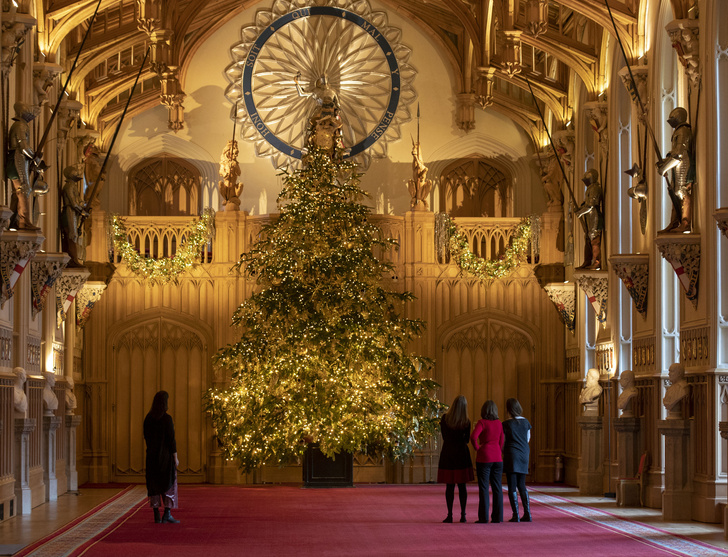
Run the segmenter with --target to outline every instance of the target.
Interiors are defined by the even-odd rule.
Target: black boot
[[[163,523],[179,523],[180,521],[175,519],[171,514],[171,509],[167,507],[165,507],[164,513],[162,518],[161,521]]]
[[[509,491],[509,499],[512,510],[513,515],[509,522],[520,522],[519,515],[519,507],[518,503],[517,494],[515,491]]]
[[[446,523],[452,523],[453,520],[452,515],[453,514],[449,513],[446,518],[441,522]]]
[[[532,522],[530,511],[530,501],[529,496],[526,491],[522,496],[522,501],[524,509],[524,513],[521,519],[522,522]]]
[[[463,512],[462,514],[461,512],[460,522],[463,523],[467,522],[466,518],[466,514]]]
[[[160,510],[158,508],[154,508],[153,510],[154,514],[154,521],[157,525],[158,524],[162,522],[160,514]]]

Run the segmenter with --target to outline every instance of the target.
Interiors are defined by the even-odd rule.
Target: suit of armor
[[[603,192],[599,180],[598,172],[593,169],[586,172],[582,180],[586,184],[585,201],[576,212],[577,218],[583,218],[586,224],[586,232],[584,258],[584,264],[579,268],[601,269],[601,240],[604,227],[604,218],[602,210]]]
[[[692,188],[695,177],[695,166],[693,146],[693,136],[691,128],[687,121],[687,113],[685,109],[678,107],[671,112],[667,121],[674,129],[671,140],[671,150],[662,161],[657,163],[658,172],[662,175],[668,177],[668,193],[673,204],[673,208],[670,224],[660,232],[690,232],[692,223]]]
[[[21,229],[37,230],[38,228],[33,222],[31,195],[48,193],[48,186],[39,176],[33,179],[30,172],[30,164],[34,164],[37,170],[42,172],[43,166],[36,161],[35,154],[30,146],[30,128],[28,123],[34,119],[36,115],[35,111],[25,103],[17,102],[14,107],[16,115],[8,133],[8,139],[9,149],[6,161],[6,177],[12,181],[15,195],[11,207],[15,214],[12,221],[14,226]]]
[[[74,267],[82,266],[82,261],[84,257],[85,246],[81,227],[83,218],[88,217],[89,213],[84,208],[83,202],[79,188],[79,183],[83,177],[82,171],[77,166],[69,166],[64,169],[65,183],[62,189],[62,199],[63,205],[60,224],[62,235],[64,251],[72,258],[69,266]]]

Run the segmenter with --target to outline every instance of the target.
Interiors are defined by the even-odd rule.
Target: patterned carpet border
[[[620,517],[609,512],[585,505],[579,504],[565,498],[541,492],[530,487],[531,499],[541,504],[547,505],[566,514],[587,520],[600,526],[638,539],[668,550],[692,557],[714,557],[718,555],[728,555],[728,551],[652,526]],[[657,538],[656,533],[660,534]]]
[[[111,526],[138,504],[146,499],[146,486],[137,485],[124,491],[114,499],[91,511],[70,525],[20,552],[15,556],[30,557],[65,557],[73,553],[76,549],[94,539]]]

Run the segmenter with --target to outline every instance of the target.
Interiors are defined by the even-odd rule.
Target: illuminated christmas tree
[[[354,165],[315,147],[311,149],[301,168],[284,175],[284,187],[278,199],[280,216],[261,231],[260,240],[238,263],[238,270],[257,281],[258,291],[235,311],[232,324],[241,327],[241,340],[219,351],[214,362],[231,380],[228,388],[208,391],[208,404],[217,436],[227,456],[238,460],[242,468],[247,470],[265,463],[287,464],[303,454],[309,442],[317,442],[325,455],[332,456],[342,451],[381,454],[394,459],[408,456],[435,434],[440,406],[433,393],[436,383],[427,378],[432,361],[410,353],[411,341],[420,335],[425,323],[402,315],[413,295],[386,289],[383,280],[392,276],[393,266],[378,257],[397,245],[368,220],[370,209],[361,202],[365,196]]]

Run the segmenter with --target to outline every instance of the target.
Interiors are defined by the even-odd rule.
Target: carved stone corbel
[[[610,257],[609,260],[615,272],[624,284],[633,301],[636,310],[644,317],[646,317],[649,270],[649,254],[615,254]]]
[[[671,22],[666,26],[666,30],[670,38],[672,45],[676,52],[681,63],[685,69],[686,74],[692,85],[696,85],[700,82],[701,74],[699,44],[699,19],[678,19]]]
[[[517,30],[504,30],[505,42],[505,49],[502,58],[502,62],[504,70],[511,78],[520,73],[522,69],[522,58],[521,31]]]
[[[56,64],[41,62],[35,62],[33,65],[33,98],[35,106],[42,106],[48,102],[48,89],[53,86],[55,78],[62,72],[63,67]]]
[[[556,308],[562,321],[569,331],[574,332],[575,328],[575,311],[576,289],[574,283],[566,282],[559,283],[548,283],[543,287],[549,298]]]
[[[648,101],[649,99],[647,92],[647,85],[649,74],[649,67],[645,65],[630,67],[626,66],[619,70],[618,74],[631,97],[633,105],[641,122],[644,122],[646,115],[643,111],[648,111],[649,107]],[[635,83],[632,82],[632,76]],[[640,107],[640,100],[642,104]]]
[[[4,205],[0,205],[0,237],[5,230],[9,229],[10,220],[14,212],[8,207]]]
[[[719,230],[723,233],[723,235],[728,237],[728,207],[723,207],[717,209],[713,214],[718,226]]]
[[[574,272],[574,278],[577,284],[586,295],[595,312],[596,317],[600,323],[605,324],[607,316],[608,286],[608,272],[596,270],[580,270]]]
[[[99,301],[104,291],[107,287],[107,283],[100,281],[86,281],[76,295],[76,324],[79,329],[83,328],[88,320],[95,303]]]
[[[595,133],[602,153],[606,154],[609,148],[608,135],[608,103],[603,101],[584,102],[584,109],[587,120]]]
[[[64,99],[60,104],[57,118],[58,126],[58,132],[61,139],[66,140],[70,131],[74,124],[78,123],[80,116],[80,112],[83,107],[83,103],[70,99]]]
[[[675,271],[688,299],[692,302],[693,307],[697,309],[698,286],[700,263],[700,234],[694,234],[666,233],[658,236],[655,241],[660,253],[672,266]]]
[[[25,230],[10,230],[2,233],[0,237],[0,306],[4,304],[13,294],[14,287],[29,261],[33,258],[45,239],[41,232]]]
[[[573,184],[573,158],[575,147],[575,134],[573,131],[563,130],[558,130],[552,134],[552,138],[565,172],[569,175],[569,179]]]
[[[476,86],[476,101],[479,106],[484,109],[493,104],[493,95],[494,89],[496,68],[490,67],[478,67],[478,78]]]
[[[65,268],[56,288],[56,303],[57,325],[59,328],[65,319],[71,304],[79,291],[83,286],[90,274],[89,270],[84,267]]]
[[[548,28],[548,0],[527,0],[526,5],[526,28],[529,35],[536,37],[547,32]]]
[[[17,8],[10,3],[9,10],[3,9],[1,29],[0,32],[0,71],[4,80],[9,78],[11,70],[17,58],[23,44],[27,38],[27,32],[37,24],[36,19],[27,14],[17,12]]]
[[[66,253],[40,253],[35,256],[31,263],[31,282],[32,312],[33,318],[44,309],[48,294],[56,281],[61,275],[70,258]]]
[[[460,129],[467,132],[475,128],[475,120],[474,111],[476,99],[476,95],[472,93],[461,93],[456,96],[457,106],[457,124]]]

